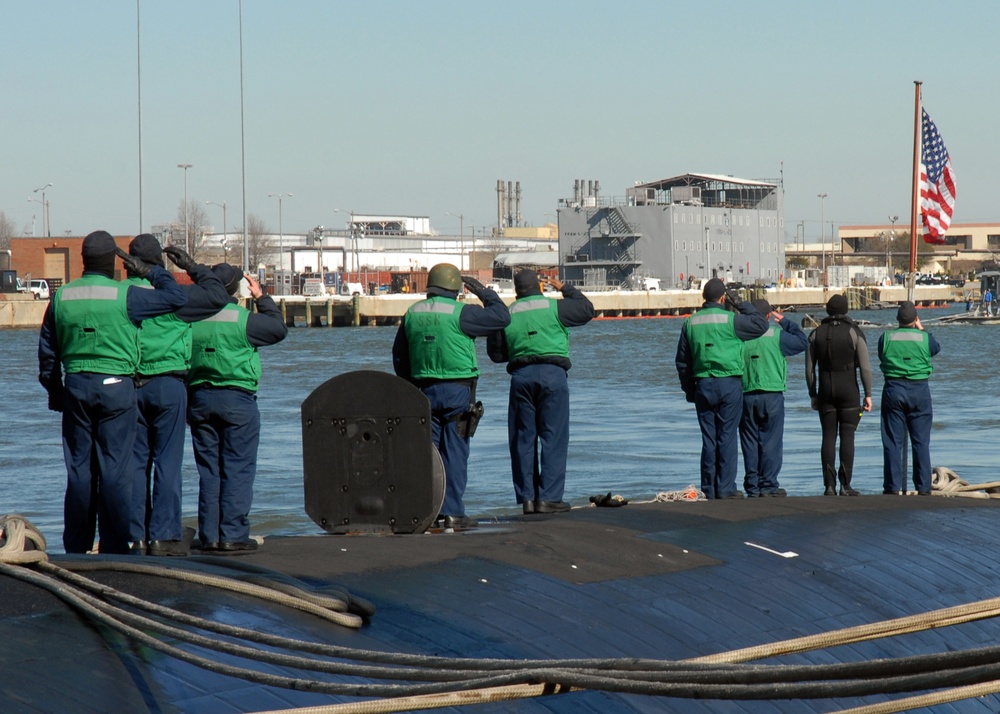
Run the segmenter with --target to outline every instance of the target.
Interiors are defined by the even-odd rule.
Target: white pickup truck
[[[30,279],[27,285],[19,278],[17,280],[17,291],[26,293],[30,292],[35,300],[48,300],[50,296],[50,290],[47,281],[43,279]]]

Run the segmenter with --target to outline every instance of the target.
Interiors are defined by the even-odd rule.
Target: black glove
[[[189,271],[198,264],[186,251],[175,246],[166,246],[163,250],[177,267],[184,271]]]
[[[735,310],[738,310],[742,301],[739,295],[733,289],[726,287],[725,300],[727,306],[731,307]]]
[[[48,390],[48,410],[56,412],[63,412],[63,390],[61,385],[57,388],[52,388]]]
[[[472,277],[462,276],[462,281],[469,290],[471,292],[478,297],[486,290],[485,286],[478,280]]]
[[[120,248],[116,247],[115,252],[122,260],[128,272],[142,278],[147,277],[150,271],[150,266],[139,258],[135,256],[130,255]]]

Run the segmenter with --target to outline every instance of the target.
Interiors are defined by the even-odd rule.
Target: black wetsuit
[[[806,380],[811,398],[816,400],[822,428],[821,458],[824,483],[827,494],[835,493],[836,485],[839,477],[842,495],[850,486],[853,469],[855,432],[860,420],[862,399],[856,374],[860,372],[865,397],[872,397],[872,374],[867,343],[863,332],[848,315],[834,315],[825,318],[809,337],[809,346],[806,352]],[[836,446],[838,431],[840,438],[840,468],[836,468]]]

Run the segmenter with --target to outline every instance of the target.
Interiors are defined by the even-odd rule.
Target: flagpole
[[[917,249],[917,219],[919,195],[919,189],[921,134],[921,81],[915,81],[915,104],[914,127],[913,159],[911,193],[910,240],[909,273],[907,279],[907,299],[912,301],[914,296]]]

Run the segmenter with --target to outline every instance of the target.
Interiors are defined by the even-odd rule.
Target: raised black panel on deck
[[[404,380],[382,371],[356,371],[334,377],[316,388],[302,404],[302,422],[305,510],[315,523],[330,533],[368,532],[419,533],[427,529],[437,515],[444,496],[444,471],[431,439],[430,403],[420,390]]]

